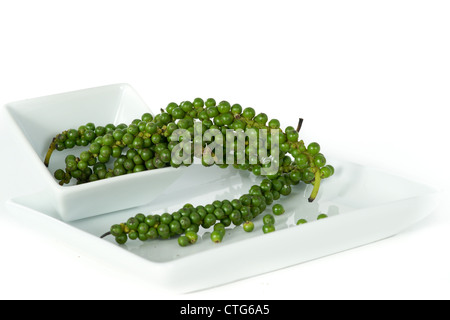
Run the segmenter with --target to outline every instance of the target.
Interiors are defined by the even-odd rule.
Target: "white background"
[[[65,299],[153,298],[348,299],[450,299],[450,252],[449,185],[449,119],[447,111],[450,105],[450,3],[446,1],[284,1],[196,1],[83,1],[17,1],[0,2],[0,104],[28,98],[115,83],[126,82],[132,85],[150,106],[164,107],[168,102],[204,97],[212,97],[252,107],[279,119],[284,126],[295,125],[292,120],[302,116],[305,120],[302,130],[306,140],[320,141],[324,154],[328,151],[366,165],[381,168],[430,184],[445,191],[440,207],[432,215],[413,227],[391,238],[345,252],[230,284],[184,296],[165,295],[138,281],[138,275],[122,274],[74,247],[70,248],[39,232],[39,225],[24,227],[1,207],[0,218],[0,299],[24,298]],[[14,187],[15,181],[6,181],[0,176],[3,192]],[[18,168],[1,168],[0,175],[10,170],[33,170],[25,166]],[[8,150],[2,150],[2,157],[14,157]],[[8,138],[8,133],[2,132],[1,141]]]

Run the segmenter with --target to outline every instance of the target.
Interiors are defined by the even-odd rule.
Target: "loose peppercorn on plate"
[[[64,223],[68,232],[79,232],[79,241],[97,241],[103,252],[109,252],[115,257],[103,256],[107,261],[128,251],[144,259],[150,268],[167,268],[168,282],[163,276],[158,283],[170,287],[174,278],[180,290],[195,290],[308,260],[390,236],[429,214],[436,204],[436,192],[432,188],[385,173],[324,155],[318,142],[305,143],[300,136],[301,118],[296,129],[291,126],[281,129],[279,121],[253,109],[223,100],[218,103],[212,98],[169,103],[160,113],[151,113],[130,86],[121,84],[90,89],[10,104],[6,106],[19,137],[27,144],[47,187],[32,194],[15,196],[9,203],[13,212],[27,212],[50,223]],[[224,276],[210,275],[193,284],[182,276],[182,271],[194,257],[208,267],[214,266],[202,260],[220,261],[231,256],[237,264],[230,272],[218,270]],[[38,114],[48,114],[55,117],[41,122]],[[270,259],[259,255],[273,249]],[[240,264],[249,257],[245,266]],[[86,234],[96,235],[95,240]],[[84,116],[89,109],[89,119]]]

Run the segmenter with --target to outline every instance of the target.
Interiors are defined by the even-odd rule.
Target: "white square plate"
[[[335,175],[323,181],[318,197],[310,204],[307,199],[312,187],[301,184],[293,188],[291,195],[280,200],[286,210],[284,214],[276,217],[276,232],[266,234],[262,232],[262,218],[270,209],[255,219],[255,230],[250,233],[243,232],[242,226],[228,228],[222,244],[215,244],[209,239],[210,229],[202,232],[197,244],[181,248],[175,238],[169,240],[129,241],[124,245],[117,245],[111,237],[99,238],[113,224],[122,222],[139,212],[149,214],[171,212],[180,208],[186,203],[191,203],[195,206],[208,204],[215,200],[238,198],[261,179],[250,174],[232,169],[205,168],[200,165],[193,165],[185,169],[185,174],[169,189],[162,193],[153,203],[137,208],[124,210],[72,222],[63,222],[45,194],[24,195],[8,201],[8,207],[11,213],[24,218],[29,223],[37,223],[42,230],[97,257],[106,264],[111,264],[125,272],[138,274],[150,286],[178,292],[188,292],[207,288],[286,267],[373,242],[397,234],[431,213],[438,204],[438,191],[430,187],[380,170],[359,165],[328,155],[326,160],[335,167]],[[297,226],[295,222],[301,218],[307,219],[308,223]],[[326,213],[329,218],[316,220],[319,213]]]
[[[129,124],[135,119],[139,118],[146,112],[153,113],[142,100],[131,86],[127,84],[116,84],[25,100],[7,104],[6,108],[14,123],[17,135],[23,139],[22,148],[27,148],[31,151],[30,164],[40,172],[45,190],[53,195],[49,199],[63,220],[68,221],[80,219],[117,210],[138,206],[151,202],[169,186],[178,179],[184,168],[175,169],[170,167],[157,170],[144,171],[137,174],[130,174],[80,185],[60,186],[52,175],[56,169],[65,167],[64,160],[68,154],[77,155],[86,148],[78,147],[60,152],[53,152],[49,167],[45,166],[43,162],[50,143],[55,136],[65,130],[72,128],[77,129],[81,125],[91,122],[97,125],[104,125],[111,123],[117,125],[121,123]]]

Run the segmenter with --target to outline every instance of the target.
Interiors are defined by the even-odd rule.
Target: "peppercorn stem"
[[[298,127],[297,125],[297,130],[295,130],[299,133],[300,132],[303,121],[303,119],[301,118],[299,118]]]
[[[50,159],[51,156],[53,152],[56,148],[56,138],[57,137],[53,138],[51,143],[49,147],[45,158],[44,161],[45,166],[48,167]]]
[[[109,231],[105,233],[99,238],[103,238],[109,235],[111,235],[111,232]]]
[[[313,202],[317,195],[320,187],[321,175],[320,170],[316,170],[315,174],[315,178],[313,183],[314,187],[310,196],[308,200],[309,202]]]

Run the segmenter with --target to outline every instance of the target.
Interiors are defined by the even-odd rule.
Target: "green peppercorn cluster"
[[[109,124],[105,126],[95,126],[92,122],[82,126],[77,130],[71,129],[56,136],[49,148],[45,162],[47,166],[53,150],[62,150],[78,146],[85,146],[89,145],[89,149],[80,153],[79,156],[70,155],[65,158],[65,168],[56,170],[54,175],[61,185],[68,184],[72,179],[76,179],[77,184],[85,183],[121,175],[171,166],[177,167],[176,163],[171,163],[171,150],[178,142],[169,142],[171,133],[179,127],[173,122],[167,123],[173,118],[165,112],[154,118],[150,113],[145,113],[141,118],[133,121],[130,125],[122,124],[117,125]],[[85,139],[87,134],[90,140]],[[113,164],[109,165],[112,160]]]
[[[205,229],[214,228],[210,236],[212,241],[216,243],[220,243],[225,235],[225,229],[231,225],[238,226],[247,222],[251,221],[265,211],[267,206],[273,202],[273,195],[270,191],[264,193],[258,185],[254,185],[250,190],[250,193],[242,195],[239,199],[227,200],[220,201],[216,200],[209,204],[205,205],[200,205],[195,207],[191,204],[186,204],[180,209],[174,212],[170,213],[147,215],[139,213],[134,216],[129,218],[126,222],[113,225],[108,233],[114,236],[117,243],[124,244],[128,239],[133,240],[138,239],[142,241],[157,239],[167,239],[173,237],[178,237],[178,242],[180,246],[186,246],[197,241],[200,227]]]
[[[228,129],[235,131],[250,129],[276,129],[279,134],[278,148],[279,152],[278,171],[265,176],[260,184],[252,187],[249,192],[238,199],[219,201],[203,206],[194,207],[188,204],[176,212],[159,215],[149,215],[139,214],[131,218],[126,222],[112,226],[109,233],[113,235],[118,243],[124,243],[129,239],[145,240],[159,238],[165,239],[176,236],[180,245],[184,246],[196,242],[199,227],[207,228],[214,227],[211,238],[214,242],[220,242],[225,234],[224,228],[232,224],[239,225],[249,222],[261,213],[276,200],[291,193],[291,188],[301,182],[314,185],[309,201],[314,200],[319,190],[321,180],[333,176],[334,168],[327,163],[318,143],[314,142],[307,145],[299,138],[299,129],[288,125],[283,132],[277,119],[269,119],[265,113],[256,114],[255,110],[250,107],[243,109],[240,105],[222,101],[217,104],[213,98],[205,100],[197,98],[192,101],[184,101],[179,104],[172,102],[156,116],[146,113],[128,124],[97,126],[92,123],[83,124],[77,129],[69,129],[57,135],[50,144],[44,163],[48,166],[52,153],[78,146],[89,146],[87,151],[65,157],[65,167],[55,170],[54,175],[61,185],[68,184],[75,178],[77,184],[91,182],[131,173],[192,164],[194,156],[201,156],[203,165],[210,167],[211,163],[206,161],[203,152],[199,155],[191,148],[191,154],[183,155],[191,160],[180,163],[173,161],[172,154],[174,147],[180,143],[179,138],[175,139],[172,134],[178,129],[187,130],[192,138],[190,143],[194,143],[196,133],[202,135],[209,129],[216,129],[223,133],[224,141]],[[233,166],[237,169],[250,171],[257,176],[262,176],[263,169],[269,164],[251,158],[251,150],[259,147],[246,143],[245,152],[232,151],[235,162]],[[225,160],[217,164],[223,168],[229,166]],[[272,148],[269,135],[266,145],[268,151]],[[282,214],[278,206],[273,209],[275,215]],[[202,151],[209,147],[207,142],[202,142]],[[244,226],[247,232],[253,227],[249,224]],[[224,158],[229,154],[230,150],[226,151]],[[273,231],[273,224],[268,230]]]

